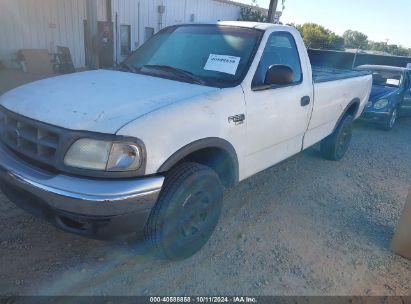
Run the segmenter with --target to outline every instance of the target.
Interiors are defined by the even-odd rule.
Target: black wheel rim
[[[211,236],[218,222],[220,216],[222,204],[221,203],[223,194],[221,185],[216,177],[204,176],[200,176],[188,184],[181,185],[180,189],[176,190],[171,199],[174,204],[170,205],[163,217],[161,230],[159,230],[162,245],[165,255],[169,258],[178,260],[192,255],[205,245]]]
[[[212,205],[211,197],[204,191],[198,191],[188,197],[184,203],[183,208],[183,215],[180,221],[180,231],[183,238],[187,241],[194,240],[198,238],[202,238],[206,237],[206,229],[208,225],[212,211],[213,203]]]
[[[351,140],[352,134],[352,130],[348,126],[343,129],[341,134],[338,139],[337,147],[336,152],[338,158],[342,158],[346,152],[348,148],[349,144]]]

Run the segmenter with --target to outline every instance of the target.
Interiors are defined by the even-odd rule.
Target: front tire
[[[187,162],[176,166],[167,176],[163,190],[155,207],[149,219],[146,229],[146,237],[152,244],[155,251],[159,256],[172,260],[183,260],[197,253],[207,242],[217,226],[221,212],[223,192],[223,187],[219,178],[215,172],[208,167],[195,163]]]
[[[347,114],[340,123],[336,130],[328,137],[321,142],[321,153],[324,158],[328,160],[334,161],[338,161],[342,159],[345,155],[349,147],[352,138],[353,126],[353,116]]]
[[[398,110],[396,109],[395,108],[391,114],[389,121],[382,126],[382,127],[384,130],[389,131],[393,130],[394,127],[397,121],[398,115]]]

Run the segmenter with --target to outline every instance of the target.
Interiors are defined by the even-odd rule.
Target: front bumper
[[[389,122],[391,118],[391,112],[387,111],[388,112],[381,112],[365,110],[363,114],[362,114],[360,118],[361,120],[373,123],[382,124]]]
[[[135,179],[115,180],[82,178],[47,172],[32,166],[19,159],[4,146],[0,144],[0,186],[6,196],[18,206],[35,215],[49,221],[63,230],[89,237],[103,239],[110,238],[123,234],[142,231],[156,202],[164,181],[164,176]]]

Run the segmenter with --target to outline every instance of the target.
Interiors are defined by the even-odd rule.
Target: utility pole
[[[268,15],[267,22],[270,23],[274,23],[274,19],[278,4],[278,0],[270,0],[270,5]]]
[[[98,26],[97,21],[98,23],[97,9],[98,11],[97,4],[97,0],[86,0],[86,15],[87,19],[86,26],[86,47],[87,51],[86,52],[86,64],[88,67],[97,69],[99,67],[98,44]]]

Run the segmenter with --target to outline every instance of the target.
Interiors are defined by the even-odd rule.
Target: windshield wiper
[[[203,80],[199,77],[188,71],[170,66],[166,65],[146,65],[142,68],[151,69],[155,69],[164,71],[172,73],[175,75],[179,76],[192,81],[194,83],[202,85],[205,85],[205,81]]]
[[[120,62],[120,67],[124,68],[130,72],[135,73],[137,73],[138,72],[136,68],[135,67],[131,65],[126,62],[122,62],[121,64]]]

